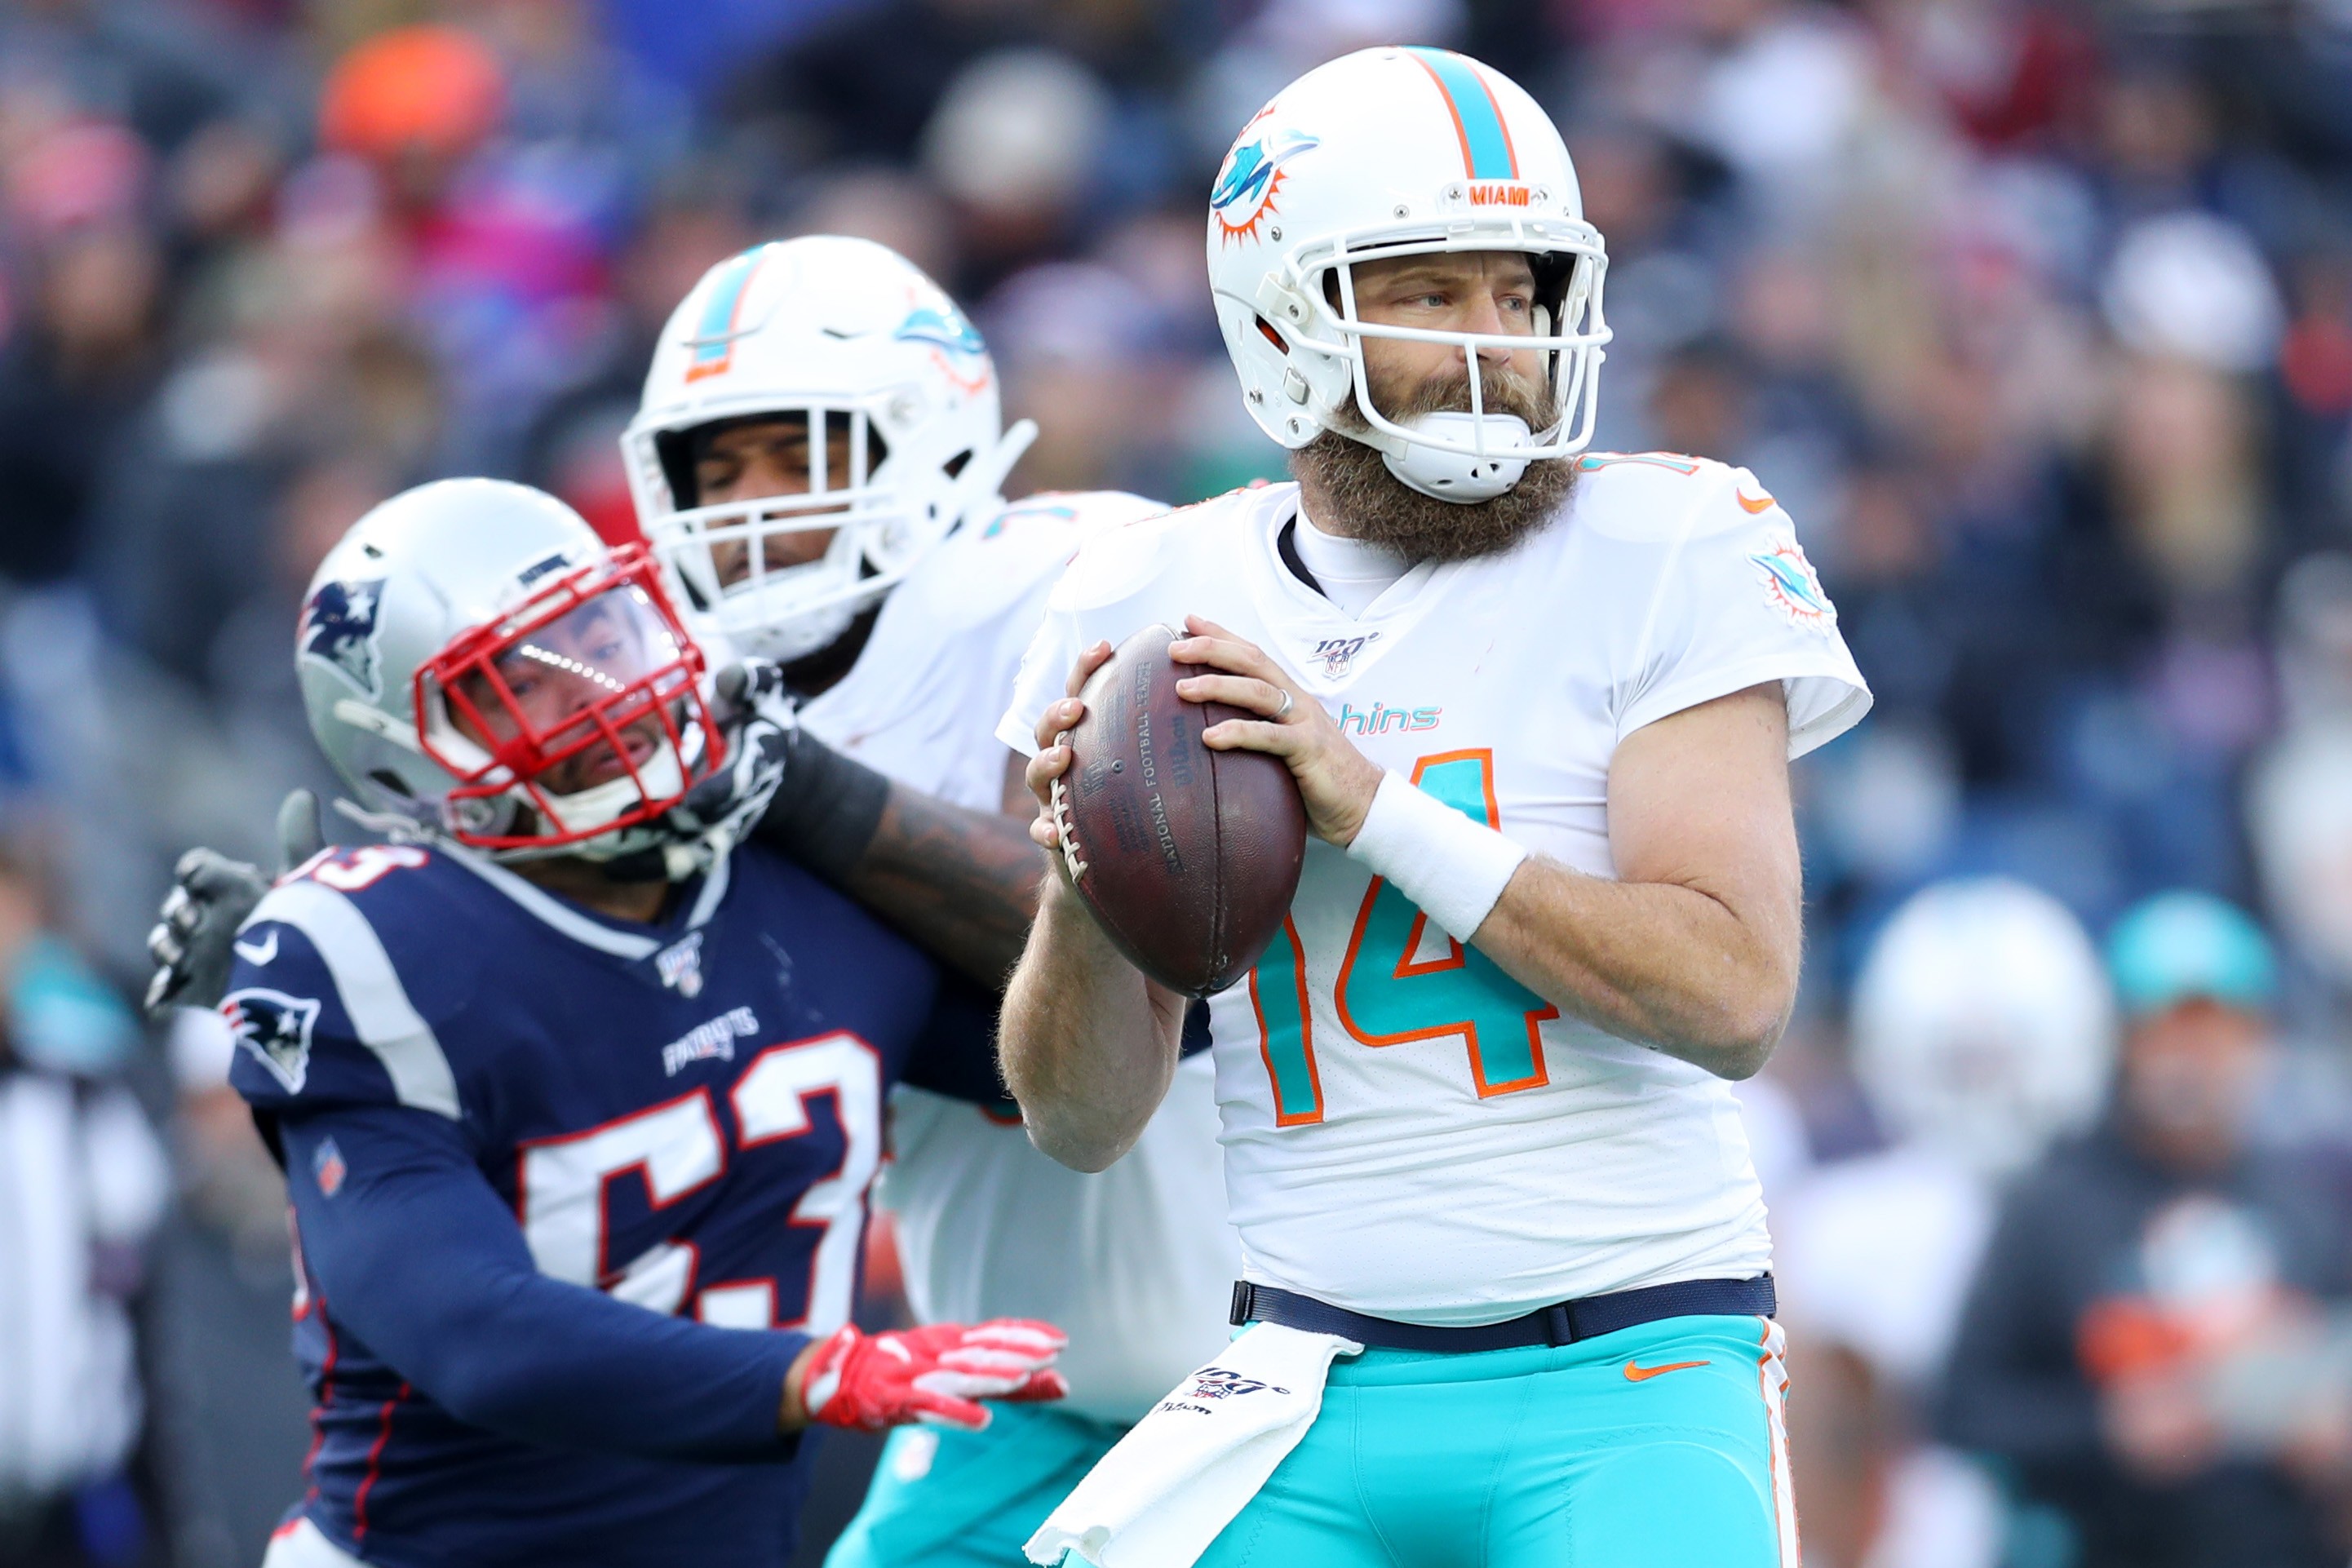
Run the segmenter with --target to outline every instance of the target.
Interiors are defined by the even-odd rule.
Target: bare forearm
[[[1036,908],[1042,861],[1022,822],[995,813],[954,806],[895,784],[873,838],[842,879],[843,889],[887,920],[937,958],[993,992],[1020,958]]]
[[[1510,975],[1565,1012],[1620,1037],[1639,1041],[1725,1078],[1745,1079],[1760,1068],[1783,1032],[1794,997],[1799,944],[1793,910],[1787,919],[1744,920],[1722,900],[1695,888],[1667,883],[1622,882],[1582,874],[1551,861],[1531,858],[1522,864],[1473,942]]]
[[[1179,1054],[1181,1004],[1154,994],[1142,976],[1113,948],[1065,881],[1051,878],[1024,953],[1008,987],[999,1031],[1003,1072],[1034,1143],[1060,1163],[1086,1172],[1105,1169],[1132,1147],[1167,1092]]]

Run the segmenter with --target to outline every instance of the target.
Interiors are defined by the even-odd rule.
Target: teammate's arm
[[[1458,933],[1546,1001],[1614,1035],[1643,1042],[1728,1079],[1748,1078],[1759,1068],[1780,1038],[1795,999],[1801,941],[1801,879],[1787,773],[1787,708],[1778,681],[1692,706],[1634,731],[1620,743],[1610,768],[1608,815],[1617,879],[1590,876],[1534,854],[1519,860],[1471,931]],[[1195,616],[1171,655],[1208,671],[1179,683],[1182,696],[1239,706],[1266,718],[1223,722],[1203,732],[1207,745],[1262,751],[1283,758],[1300,784],[1311,830],[1342,848],[1355,844],[1383,789],[1410,789],[1363,757],[1318,703],[1262,650]],[[1445,832],[1479,836],[1464,841],[1464,863],[1503,846],[1500,837],[1441,812]],[[1423,860],[1443,866],[1448,846],[1432,843]]]
[[[1007,990],[999,1034],[1003,1076],[1035,1146],[1065,1165],[1088,1172],[1105,1169],[1132,1147],[1167,1092],[1180,1056],[1184,999],[1145,979],[1109,942],[1069,881],[1058,857],[1050,857],[1054,869],[1045,877],[1037,916]],[[1071,753],[1055,738],[1074,724],[1083,705],[1069,696],[1047,707],[1036,726],[1037,752],[1024,772],[1043,813],[1052,781],[1067,768]],[[1106,642],[1086,651],[1071,674],[1067,690],[1074,693],[1111,652]],[[1050,819],[1042,816],[1031,823],[1030,836],[1045,847],[1054,844]]]
[[[752,836],[818,873],[957,972],[994,993],[1017,961],[1036,908],[1040,864],[1021,821],[992,812],[956,806],[893,781],[797,730],[776,798],[752,830]]]
[[[1039,903],[1040,858],[1025,830],[1025,822],[992,812],[957,806],[895,783],[875,837],[840,884],[845,890],[961,973],[992,991],[1001,987],[1019,958]]]

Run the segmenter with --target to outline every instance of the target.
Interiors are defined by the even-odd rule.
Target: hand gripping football
[[[1167,648],[1181,634],[1158,624],[1129,637],[1079,691],[1087,711],[1065,737],[1075,761],[1053,787],[1052,804],[1066,866],[1097,921],[1121,952],[1148,976],[1185,995],[1206,998],[1245,975],[1279,929],[1297,887],[1306,840],[1306,815],[1297,784],[1281,759],[1255,751],[1213,751],[1201,741],[1204,729],[1226,719],[1258,717],[1224,705],[1193,703],[1177,696],[1176,682],[1191,671],[1172,662]]]

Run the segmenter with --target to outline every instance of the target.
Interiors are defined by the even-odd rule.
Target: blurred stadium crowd
[[[1879,703],[1870,722],[1801,773],[1814,940],[1806,1004],[1749,1116],[1784,1247],[1808,1563],[1853,1568],[2345,1562],[2351,1540],[2352,1121],[2352,6],[2340,0],[12,0],[0,10],[0,1563],[247,1564],[299,1484],[302,1399],[284,1352],[283,1194],[225,1084],[226,1042],[200,1017],[154,1039],[127,1006],[171,860],[198,841],[263,859],[278,795],[320,776],[286,656],[301,584],[351,521],[404,484],[455,472],[523,478],[624,532],[630,501],[615,446],[660,321],[707,265],[761,237],[847,231],[895,246],[971,304],[1005,375],[1010,410],[1044,426],[1012,489],[1122,488],[1184,502],[1281,469],[1236,399],[1201,273],[1202,199],[1232,132],[1276,87],[1321,59],[1378,41],[1451,42],[1514,74],[1559,119],[1611,252],[1601,447],[1695,451],[1750,465],[1797,519]],[[1915,912],[1911,981],[1850,1010],[1865,955],[1900,902],[1931,882],[2004,877],[1958,890]]]

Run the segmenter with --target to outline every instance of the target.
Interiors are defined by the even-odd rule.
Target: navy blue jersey
[[[782,1564],[790,1557],[806,1464],[776,1426],[784,1371],[803,1345],[846,1322],[856,1292],[868,1184],[881,1159],[881,1099],[932,1020],[936,978],[929,963],[844,898],[785,861],[751,847],[679,893],[657,927],[603,919],[462,850],[390,845],[326,854],[272,890],[240,933],[226,1014],[240,1045],[231,1081],[280,1131],[299,1235],[296,1350],[317,1398],[304,1514],[346,1550],[383,1564],[610,1563]]]

